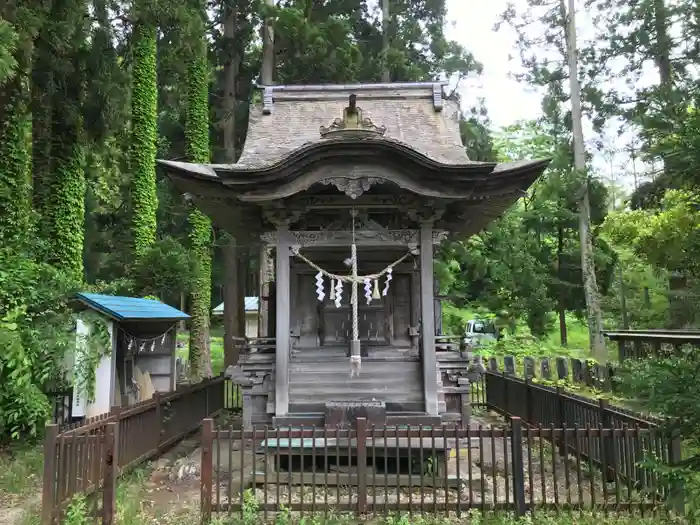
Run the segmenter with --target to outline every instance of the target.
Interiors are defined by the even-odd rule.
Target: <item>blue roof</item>
[[[245,312],[257,312],[259,309],[259,298],[254,296],[249,297],[245,297]],[[223,302],[213,309],[212,312],[215,315],[223,315],[224,308],[224,304]]]
[[[156,300],[132,297],[114,296],[81,292],[77,294],[77,298],[89,307],[118,321],[142,320],[163,321],[185,320],[191,318],[187,314],[166,304]]]

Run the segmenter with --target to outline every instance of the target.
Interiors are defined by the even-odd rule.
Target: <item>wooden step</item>
[[[422,392],[420,400],[385,400],[387,408],[387,418],[389,418],[389,414],[399,413],[420,414],[424,414],[425,403],[422,398]],[[297,414],[324,413],[325,409],[325,403],[328,401],[343,401],[343,399],[331,399],[313,400],[309,401],[305,400],[294,400],[290,398],[289,411],[290,416]],[[358,401],[357,396],[349,401]]]

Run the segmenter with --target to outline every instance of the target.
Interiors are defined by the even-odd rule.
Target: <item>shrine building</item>
[[[243,386],[245,424],[327,424],[329,406],[357,402],[379,407],[387,421],[428,424],[461,418],[445,399],[447,368],[441,365],[436,346],[435,285],[433,267],[435,249],[448,235],[461,240],[477,233],[516,202],[545,170],[550,160],[529,160],[509,163],[471,162],[460,139],[458,103],[446,99],[440,83],[394,83],[382,84],[263,87],[262,105],[251,109],[249,129],[242,153],[236,164],[199,164],[159,160],[176,187],[220,228],[260,246],[266,296],[259,301],[266,312],[259,340],[253,340],[231,375]]]

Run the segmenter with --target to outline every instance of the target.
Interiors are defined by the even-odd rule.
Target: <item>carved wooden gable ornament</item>
[[[370,118],[363,118],[362,109],[357,106],[356,94],[349,95],[349,105],[344,109],[342,118],[337,118],[332,122],[330,126],[320,126],[320,134],[322,138],[334,138],[338,137],[349,138],[362,138],[382,136],[386,133],[386,126],[377,126],[372,122]]]

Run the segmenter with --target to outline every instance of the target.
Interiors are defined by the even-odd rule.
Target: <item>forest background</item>
[[[0,437],[12,440],[39,433],[49,412],[45,391],[62,386],[64,356],[75,344],[73,313],[67,300],[78,290],[156,297],[193,315],[189,328],[191,371],[196,378],[218,369],[220,338],[211,338],[210,310],[224,298],[225,254],[234,254],[247,295],[258,295],[256,250],[212,228],[208,219],[188,204],[156,167],[155,158],[234,163],[245,140],[249,106],[259,100],[263,19],[273,27],[274,82],[280,84],[447,80],[449,96],[457,98],[461,79],[478,77],[483,68],[465,48],[444,36],[449,17],[444,0],[390,0],[382,7],[366,0],[281,0],[274,5],[258,0],[6,0],[0,8],[0,348]],[[700,269],[700,216],[697,191],[700,156],[697,67],[700,62],[700,11],[689,0],[587,0],[586,11],[594,17],[595,35],[578,42],[578,72],[584,116],[590,124],[587,170],[575,169],[567,44],[568,7],[561,1],[530,0],[520,8],[504,5],[502,21],[518,33],[519,80],[543,92],[542,117],[494,130],[483,104],[463,108],[460,125],[464,145],[472,160],[495,161],[553,157],[551,168],[512,209],[478,236],[443,243],[434,265],[445,300],[443,330],[460,334],[466,320],[476,315],[494,317],[508,334],[500,350],[536,353],[589,353],[587,300],[583,285],[578,215],[584,187],[589,189],[591,234],[601,315],[606,328],[696,327],[696,283]],[[604,173],[591,167],[590,157],[628,151],[629,164]],[[635,80],[652,70],[656,82],[642,89]],[[611,125],[635,139],[629,144],[610,131]],[[636,173],[636,165],[653,165],[659,168]],[[632,170],[633,187],[619,183]]]

